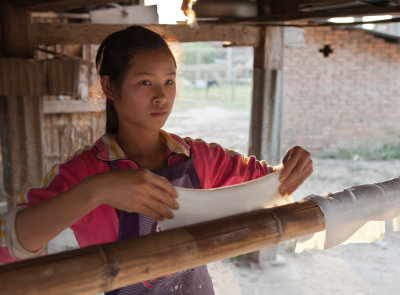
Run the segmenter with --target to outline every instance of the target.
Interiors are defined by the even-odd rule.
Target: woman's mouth
[[[150,115],[157,117],[161,116],[165,116],[167,113],[167,111],[158,111],[150,113]]]

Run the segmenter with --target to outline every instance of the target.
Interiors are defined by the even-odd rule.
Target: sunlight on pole
[[[332,18],[328,19],[328,22],[337,23],[353,23],[354,21],[354,17],[334,17],[336,18]]]
[[[362,21],[366,22],[373,21],[384,20],[388,19],[392,19],[393,18],[392,15],[380,15],[378,16],[366,16],[362,17]],[[364,24],[361,26],[365,29],[369,29],[372,30],[375,28],[375,24]]]

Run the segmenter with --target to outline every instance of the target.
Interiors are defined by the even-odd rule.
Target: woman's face
[[[159,130],[165,123],[172,109],[174,103],[176,92],[176,66],[173,58],[170,53],[165,50],[148,50],[146,52],[135,54],[131,63],[131,67],[125,75],[120,91],[118,96],[113,99],[115,108],[118,115],[119,126],[130,128],[134,127],[152,130]]]

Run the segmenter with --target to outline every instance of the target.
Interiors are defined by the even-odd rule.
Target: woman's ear
[[[107,98],[110,98],[111,100],[115,100],[114,93],[110,78],[108,75],[105,75],[101,77],[100,81],[102,89]]]

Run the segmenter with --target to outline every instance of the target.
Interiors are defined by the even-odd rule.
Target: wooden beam
[[[79,0],[13,0],[14,6],[31,11],[60,11],[80,8],[88,6],[99,5],[105,5],[111,2],[115,2],[116,1],[104,0],[87,0],[83,1]]]
[[[362,2],[354,0],[296,0],[298,1],[294,1],[299,8],[306,8],[310,7],[318,8],[329,7],[340,6],[338,5],[345,6],[349,6],[347,7],[354,6],[366,6],[369,4],[363,4]],[[273,0],[276,1],[280,1],[278,0]],[[284,1],[282,2],[286,2],[288,1]]]
[[[122,24],[129,25],[133,23],[141,24],[145,25],[156,24],[158,23],[158,19],[157,6],[153,5],[152,6],[136,5],[131,5],[127,6],[123,6],[122,10],[119,8],[110,8],[106,9],[94,10],[90,11],[90,22],[94,24]]]
[[[382,5],[373,5],[353,0],[295,0],[297,1],[268,0],[269,4],[267,5],[271,7],[270,16],[275,19],[281,21],[299,19],[327,18],[330,17],[353,16],[375,15],[397,13],[400,11],[400,5],[395,6],[391,5],[384,6]]]
[[[268,2],[268,6],[270,10],[270,15],[278,14],[283,15],[288,15],[296,11],[297,11],[297,1],[291,1],[273,0],[269,0]]]
[[[321,19],[325,20],[332,17],[361,16],[375,15],[400,14],[400,4],[396,6],[381,6],[367,5],[358,7],[338,8],[333,7],[328,9],[313,10],[305,5],[301,7],[298,3],[287,1],[279,1],[281,0],[269,1],[265,0],[264,11],[261,11],[259,16],[248,18],[223,18],[213,21],[203,21],[199,20],[200,23],[211,23],[245,25],[273,25],[282,24],[287,21],[304,20],[302,21],[311,20],[316,20]]]
[[[80,295],[85,294],[93,294],[118,288],[191,268],[265,247],[274,245],[280,242],[324,230],[324,217],[322,211],[313,202],[300,202],[278,207],[261,210],[208,222],[154,234],[76,250],[6,265],[0,267],[0,283],[2,295],[10,295],[29,294],[33,295],[68,294]]]
[[[48,19],[48,18],[57,19],[73,19],[86,20],[90,20],[90,15],[87,13],[79,13],[51,12],[35,12],[31,14],[34,19],[36,18],[43,19],[43,18]]]
[[[36,186],[40,184],[43,172],[43,144],[41,131],[42,123],[42,101],[40,96],[0,96],[0,111],[1,129],[0,131],[3,162],[3,184],[7,202],[9,207],[13,206],[19,194],[25,189],[30,186]],[[10,0],[3,0],[1,3],[0,17],[2,24],[2,43],[4,57],[33,58],[34,53],[32,41],[30,32],[31,16],[28,12],[17,9],[10,4]],[[0,79],[5,79],[6,77],[0,75]]]
[[[3,55],[9,57],[13,56],[13,57],[17,56],[21,58],[29,58],[33,57],[33,48],[34,50],[32,39],[33,37],[31,29],[31,15],[25,11],[16,8],[9,4],[10,0],[5,0],[0,3],[1,8],[0,13],[2,12],[0,21],[2,23]]]
[[[110,25],[88,24],[59,24],[37,23],[33,25],[34,45],[76,44],[100,44],[107,35],[119,30],[125,29],[128,25]],[[159,25],[158,27],[169,31],[181,42],[219,41],[227,41],[232,42],[232,45],[243,46],[258,46],[259,39],[258,36],[259,28],[257,27],[238,25],[227,25],[199,24],[199,31],[186,25]]]
[[[316,11],[305,12],[300,11],[289,15],[288,20],[312,19],[319,18],[344,17],[349,16],[355,16],[353,17],[360,16],[375,15],[398,14],[400,11],[400,6],[389,6],[385,7],[377,6],[365,6],[367,7],[353,8],[345,8],[324,10]],[[280,17],[277,14],[276,18]]]

